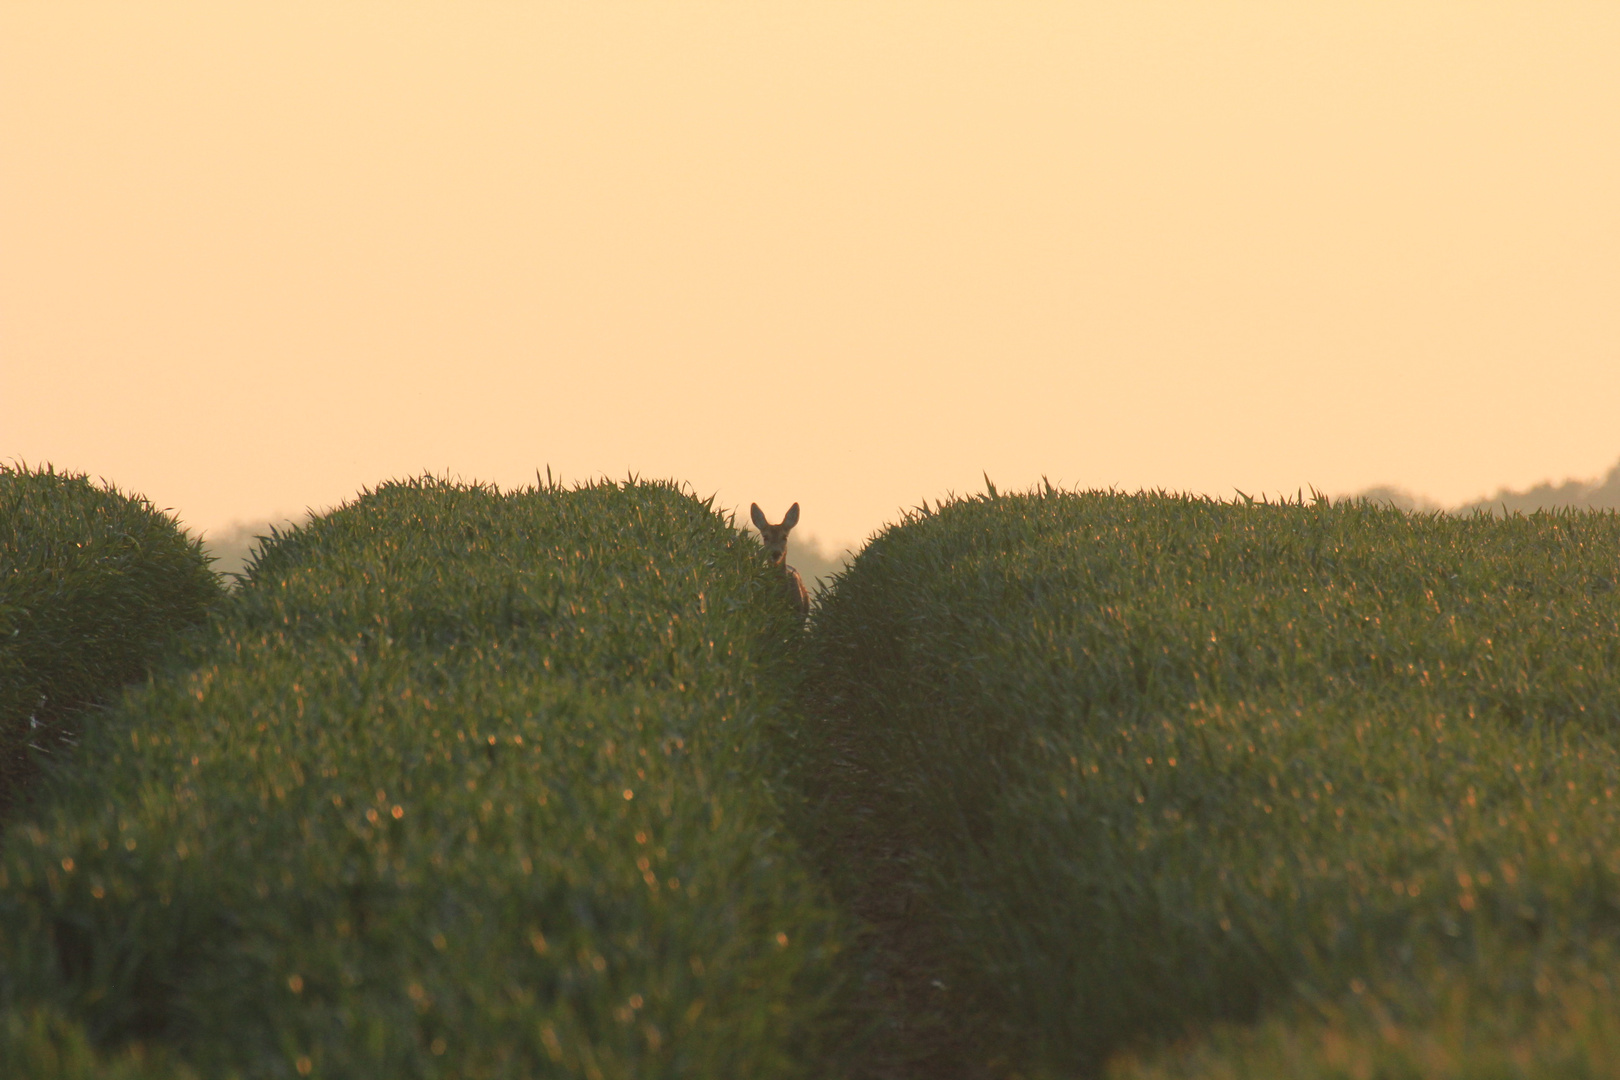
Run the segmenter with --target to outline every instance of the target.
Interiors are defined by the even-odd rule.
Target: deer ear
[[[784,527],[789,528],[796,526],[799,518],[799,505],[795,502],[786,514],[782,523]]]
[[[758,505],[756,503],[751,505],[751,520],[756,527],[762,531],[768,527],[768,522]]]

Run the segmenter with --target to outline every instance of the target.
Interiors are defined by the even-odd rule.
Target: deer
[[[791,566],[786,563],[786,548],[789,534],[799,521],[799,505],[794,503],[779,524],[770,524],[757,503],[751,505],[751,520],[759,532],[770,563],[782,573],[782,593],[798,612],[802,621],[809,614],[809,596],[800,574]]]

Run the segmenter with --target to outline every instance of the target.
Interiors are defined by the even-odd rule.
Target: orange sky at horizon
[[[147,496],[200,529],[337,504],[386,479],[426,472],[521,486],[548,467],[562,478],[675,477],[728,506],[803,504],[803,531],[832,545],[856,543],[907,508],[945,494],[1038,483],[1231,494],[1398,485],[1450,504],[1544,480],[1603,475],[1620,454],[1620,7],[1593,3],[883,3],[873,4],[304,2],[95,4],[58,0],[0,9],[0,459],[85,471]]]

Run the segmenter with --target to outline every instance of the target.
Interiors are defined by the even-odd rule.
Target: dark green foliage
[[[807,747],[812,787],[846,754],[880,781],[858,809],[870,819],[822,821],[829,835],[884,832],[910,845],[922,910],[955,964],[962,1012],[991,1017],[990,1052],[1062,1075],[1097,1065],[1119,1049],[1217,1020],[1248,1021],[1267,1008],[1307,1008],[1360,1032],[1518,1017],[1489,1036],[1510,1042],[1535,1026],[1542,994],[1604,970],[1620,928],[1620,517],[1569,513],[1512,518],[1415,516],[1362,504],[1230,504],[1161,495],[1047,493],[967,499],[916,515],[874,539],[822,603],[813,631],[821,745]],[[850,815],[848,802],[825,800],[825,813]]]
[[[781,827],[779,770],[769,748],[792,697],[792,621],[755,546],[702,503],[657,483],[501,493],[426,480],[387,485],[268,544],[187,669],[128,697],[85,737],[73,769],[55,777],[34,818],[13,827],[0,871],[0,1007],[57,1009],[107,1052],[142,1043],[165,1047],[203,1075],[369,1077],[760,1077],[796,1075],[812,1059],[837,947],[834,921]]]
[[[141,677],[177,631],[200,621],[222,592],[200,549],[169,517],[145,500],[92,484],[86,476],[0,466],[0,819],[29,773],[27,747],[31,742],[48,749],[70,731],[83,708],[106,700],[119,687]]]
[[[160,1053],[152,1053],[142,1046],[111,1054],[97,1053],[81,1025],[66,1020],[61,1014],[51,1010],[36,1009],[25,1012],[0,1013],[0,1062],[5,1068],[5,1076],[19,1080],[195,1080],[195,1073]]]

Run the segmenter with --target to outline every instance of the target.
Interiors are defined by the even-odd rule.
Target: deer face
[[[799,507],[796,502],[789,510],[780,524],[770,524],[756,503],[751,505],[751,520],[760,533],[763,545],[772,565],[785,568],[785,554],[789,534],[799,520]]]

